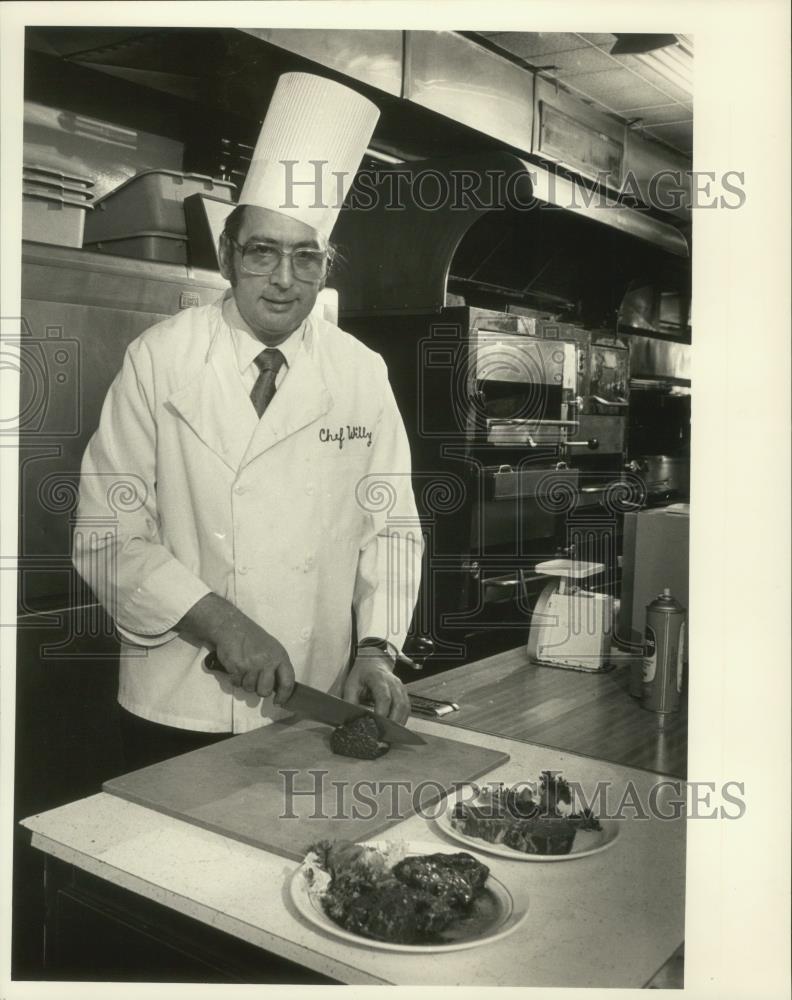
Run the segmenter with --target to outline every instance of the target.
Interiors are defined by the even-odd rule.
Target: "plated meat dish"
[[[485,889],[490,869],[467,853],[418,855],[405,857],[391,866],[388,859],[377,849],[345,842],[321,841],[310,849],[317,856],[319,868],[331,877],[321,899],[323,908],[329,917],[346,930],[362,936],[392,943],[409,944],[429,944],[443,941],[443,933],[468,915]]]
[[[572,797],[568,782],[554,772],[544,771],[535,791],[528,787],[516,788],[496,787],[482,791],[475,803],[458,802],[451,811],[450,822],[452,827],[467,836],[480,839],[493,844],[501,844],[526,854],[559,855],[571,853],[578,830],[598,831],[603,828],[589,808],[577,813],[572,810]]]

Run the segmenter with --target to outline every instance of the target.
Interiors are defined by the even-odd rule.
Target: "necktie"
[[[265,349],[254,359],[260,373],[254,385],[250,395],[251,400],[260,418],[270,403],[276,391],[275,383],[278,372],[285,362],[285,356],[277,349]]]

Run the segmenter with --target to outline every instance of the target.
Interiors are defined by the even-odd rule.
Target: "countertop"
[[[684,808],[675,819],[637,818],[628,806],[616,841],[601,853],[565,862],[544,863],[483,857],[521,905],[527,900],[528,919],[513,935],[483,947],[431,957],[391,953],[338,941],[314,929],[295,911],[287,887],[297,863],[104,793],[23,820],[35,847],[95,875],[345,983],[567,987],[641,987],[648,983],[679,947],[684,937],[685,831]],[[510,752],[511,760],[488,775],[486,780],[512,782],[534,779],[542,769],[558,769],[588,790],[597,782],[609,782],[608,803],[618,803],[628,785],[644,804],[661,777],[650,772],[524,742],[461,729],[463,712],[473,715],[474,695],[481,700],[481,672],[495,671],[495,693],[518,669],[508,656],[493,666],[491,661],[422,682],[422,689],[434,694],[453,682],[453,695],[465,704],[452,738]],[[451,844],[429,818],[414,815],[394,828],[391,835],[409,841]],[[518,710],[521,741],[534,733],[524,723],[541,728],[530,707]],[[540,702],[531,671],[515,680],[533,705]],[[447,725],[415,719],[410,723],[417,731],[449,733]],[[475,725],[492,725],[483,712]]]
[[[615,668],[604,672],[588,673],[529,663],[524,646],[408,684],[410,692],[457,703],[461,710],[444,717],[440,724],[557,748],[663,774],[685,777],[687,772],[687,710],[684,700],[680,711],[663,717],[642,708],[638,700],[629,695],[630,656],[615,657]]]

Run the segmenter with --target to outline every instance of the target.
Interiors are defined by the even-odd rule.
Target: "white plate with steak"
[[[363,845],[324,841],[314,846],[291,878],[290,896],[300,914],[318,930],[359,946],[395,952],[429,953],[461,950],[492,942],[512,933],[527,916],[527,897],[523,894],[519,905],[505,885],[478,859],[440,844],[381,841]]]
[[[621,826],[614,820],[599,820],[588,808],[575,813],[569,784],[555,772],[542,772],[540,780],[532,788],[528,785],[509,787],[491,786],[480,789],[473,799],[449,798],[446,809],[435,819],[441,831],[458,842],[478,851],[513,860],[540,862],[570,861],[598,853],[613,845]]]

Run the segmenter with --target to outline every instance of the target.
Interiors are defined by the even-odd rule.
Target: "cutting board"
[[[382,833],[418,811],[430,818],[438,812],[437,802],[456,784],[475,780],[508,760],[509,754],[428,734],[424,746],[393,745],[387,754],[373,761],[361,761],[332,754],[329,743],[331,728],[306,721],[284,720],[105,782],[104,791],[235,839],[300,861],[311,844],[323,838],[359,841]]]

